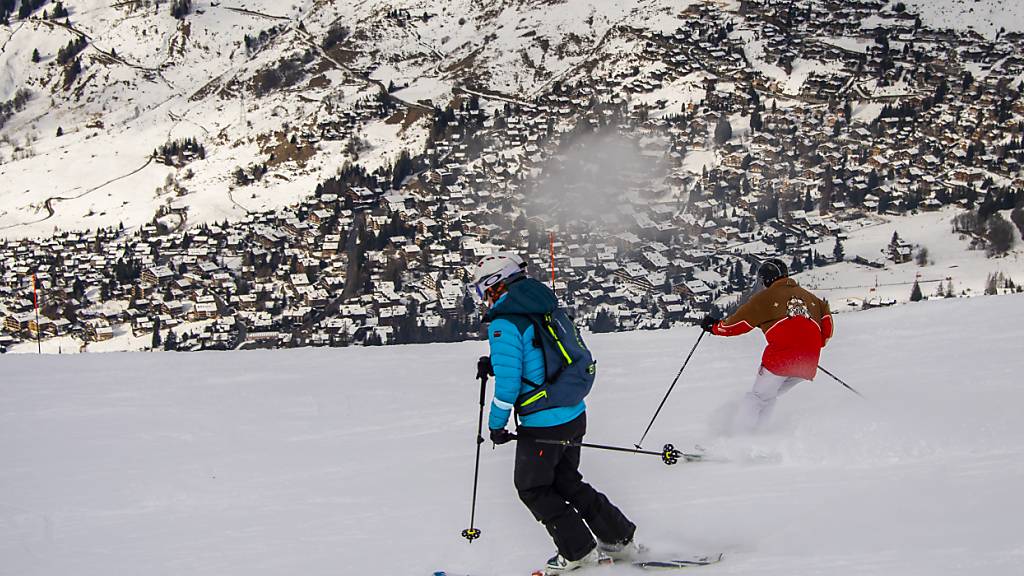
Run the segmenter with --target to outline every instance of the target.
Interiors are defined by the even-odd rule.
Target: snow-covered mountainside
[[[251,212],[288,205],[306,196],[347,162],[357,162],[371,169],[393,162],[402,149],[421,152],[428,134],[424,114],[434,105],[444,106],[465,89],[483,90],[496,102],[534,98],[560,79],[588,73],[586,66],[635,75],[642,43],[635,40],[638,31],[674,32],[689,2],[646,0],[641,2],[506,0],[365,0],[358,2],[241,0],[188,2],[191,12],[176,19],[170,9],[182,2],[67,0],[60,18],[50,3],[0,29],[0,102],[8,102],[22,89],[30,95],[26,106],[6,123],[0,145],[0,233],[8,237],[40,237],[59,229],[92,229],[116,225],[139,226],[171,210],[188,212],[187,224],[241,219]],[[983,2],[908,3],[928,24],[938,27],[1024,29],[1020,7],[987,0]],[[796,66],[791,72],[765,64],[764,70],[782,85],[799,87],[813,68]],[[204,148],[171,155],[165,164],[153,159],[156,148],[192,139]],[[658,97],[674,103],[701,85],[697,76]],[[395,107],[381,106],[381,90],[392,89]],[[765,48],[751,37],[751,58]],[[722,2],[723,10],[742,10],[742,3]]]
[[[458,535],[468,524],[478,397],[474,363],[486,344],[471,343],[362,349],[7,357],[0,402],[0,575],[134,574],[245,575],[429,574],[440,568],[494,576],[522,575],[539,566],[552,550],[547,535],[517,500],[511,479],[513,448],[484,446],[477,523],[484,535],[471,546]],[[1020,520],[1024,515],[1024,420],[1020,419],[1023,325],[1009,320],[1024,314],[1024,296],[942,300],[842,316],[821,363],[867,396],[864,402],[824,375],[781,398],[770,430],[758,437],[729,437],[721,426],[734,402],[747,390],[756,367],[761,338],[704,339],[646,442],[652,448],[671,441],[681,448],[698,442],[730,462],[664,465],[657,458],[590,451],[584,454],[583,472],[637,522],[640,537],[655,550],[724,551],[727,560],[702,575],[897,574],[904,576],[1019,575],[1024,559]],[[629,445],[637,439],[698,332],[693,328],[588,337],[602,368],[590,400],[588,441]],[[601,573],[630,574],[613,567]]]
[[[902,3],[910,10],[919,14],[926,25],[936,28],[945,28],[963,31],[969,30],[990,38],[997,36],[1002,31],[1018,31],[1024,29],[1024,4],[1017,2],[965,0],[906,0]]]
[[[728,311],[748,288],[760,261],[782,256],[800,280],[846,309],[927,297],[1018,291],[1024,210],[1024,45],[1017,9],[988,0],[960,8],[984,12],[1008,30],[975,35],[981,17],[958,16],[955,31],[936,28],[957,6],[859,0],[705,2],[497,0],[327,2],[95,1],[0,0],[0,350],[217,349],[454,341],[476,333],[479,319],[464,291],[466,273],[477,259],[500,250],[516,251],[551,274],[555,290],[580,322],[596,330],[664,328]]]
[[[1,28],[0,103],[12,99],[19,89],[31,91],[28,105],[3,127],[0,228],[7,237],[41,236],[59,229],[84,229],[125,224],[132,227],[151,221],[162,209],[187,207],[189,223],[242,219],[247,213],[287,205],[307,196],[346,162],[358,162],[369,169],[393,162],[402,149],[421,152],[426,138],[424,115],[434,105],[446,106],[458,86],[486,87],[499,93],[531,95],[601,48],[603,36],[618,24],[657,27],[686,5],[662,0],[637,4],[594,1],[565,3],[461,0],[332,2],[305,0],[284,5],[267,0],[228,2],[192,1],[192,13],[178,20],[167,3],[68,0],[66,18],[42,18],[43,10]],[[156,148],[191,138],[203,146],[203,151],[191,150],[168,164],[153,160]],[[380,92],[388,87],[405,107],[380,107]],[[258,184],[238,191],[237,186],[258,178]],[[67,45],[85,41],[82,45],[61,55]]]

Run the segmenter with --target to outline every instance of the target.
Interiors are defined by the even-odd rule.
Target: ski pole
[[[686,358],[683,364],[658,407],[639,442],[635,444],[636,449],[640,451],[643,442],[649,432],[665,403],[668,397],[676,384],[695,351],[706,332],[702,330],[696,342]]]
[[[485,402],[487,375],[483,373],[480,377],[481,386],[480,391],[478,425],[476,441],[476,454],[474,472],[470,527],[462,531],[461,535],[471,543],[481,535],[481,531],[475,527],[475,509],[479,474],[480,454],[481,446],[484,442],[482,435],[482,421]]]
[[[686,453],[676,450],[672,444],[665,444],[661,452],[650,451],[631,448],[587,443],[568,440],[546,439],[532,439],[532,441],[543,444],[556,445],[567,447],[582,447],[637,454],[652,455],[661,457],[663,462],[669,465],[675,464],[681,459],[687,462],[691,462],[698,461],[703,459],[703,455]],[[513,437],[518,440],[518,436]]]
[[[818,364],[818,369],[825,373],[829,376],[848,389],[862,398],[866,399],[863,395],[842,380],[823,367]]]

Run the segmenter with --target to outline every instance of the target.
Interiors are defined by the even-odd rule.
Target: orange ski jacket
[[[833,335],[833,322],[828,304],[801,287],[792,278],[782,278],[752,297],[730,317],[712,326],[712,334],[723,336],[736,336],[758,328],[763,331],[768,344],[762,356],[762,365],[773,373],[782,376],[793,376],[811,380],[815,377],[821,349]]]

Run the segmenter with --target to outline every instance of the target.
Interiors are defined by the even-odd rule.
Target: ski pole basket
[[[663,448],[662,455],[662,460],[668,465],[672,465],[677,463],[679,459],[682,455],[678,450],[675,450],[673,444],[665,444]]]

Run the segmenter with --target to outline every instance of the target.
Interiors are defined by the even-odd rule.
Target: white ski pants
[[[797,377],[791,377],[776,375],[761,365],[751,391],[746,394],[741,402],[735,417],[733,429],[739,433],[751,433],[766,424],[770,418],[776,402],[776,398],[786,392],[804,379]]]

